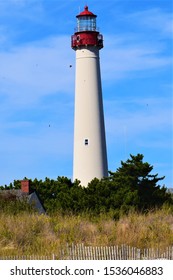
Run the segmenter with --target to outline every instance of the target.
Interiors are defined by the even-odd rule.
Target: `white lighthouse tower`
[[[98,32],[96,24],[96,17],[98,17],[88,10],[88,6],[85,6],[84,11],[77,15],[77,26],[74,35],[72,35],[71,47],[76,51],[76,68],[75,91],[75,108],[74,131],[74,148],[73,171],[73,180],[77,179],[81,181],[81,185],[86,186],[92,179],[96,178],[100,179],[108,175],[107,156],[106,147],[105,132],[101,81],[99,55],[99,51],[103,46],[103,36]]]

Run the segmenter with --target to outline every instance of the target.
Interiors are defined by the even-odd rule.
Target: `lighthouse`
[[[108,176],[107,156],[104,119],[101,78],[99,52],[103,47],[103,37],[99,32],[97,28],[96,21],[97,16],[88,10],[88,6],[85,6],[84,11],[77,15],[77,24],[74,35],[72,35],[71,42],[71,47],[76,53],[75,93],[74,127],[74,143],[73,166],[73,180],[77,179],[80,180],[82,186],[87,187],[88,183],[93,179],[96,178],[100,179]]]

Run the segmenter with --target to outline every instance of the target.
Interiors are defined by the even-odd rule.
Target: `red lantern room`
[[[96,21],[96,17],[98,17],[88,10],[88,6],[85,6],[84,11],[80,13],[80,14],[76,16],[77,20],[77,25],[75,34],[71,36],[72,41],[71,42],[71,47],[75,50],[80,47],[95,46],[100,49],[103,48],[103,37],[97,30]]]

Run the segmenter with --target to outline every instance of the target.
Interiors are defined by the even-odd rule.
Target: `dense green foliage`
[[[143,161],[143,154],[137,154],[136,156],[130,155],[130,159],[125,162],[121,161],[121,167],[115,172],[109,172],[109,177],[98,180],[96,178],[89,183],[87,187],[81,186],[79,181],[72,182],[71,180],[65,177],[58,177],[56,181],[45,177],[44,181],[36,179],[31,180],[31,187],[37,191],[48,213],[54,213],[59,210],[63,213],[79,213],[86,212],[98,214],[106,212],[110,212],[114,213],[115,217],[118,217],[120,213],[128,213],[129,210],[146,211],[158,207],[160,207],[164,204],[173,205],[173,200],[165,187],[158,184],[159,181],[164,179],[164,177],[158,177],[158,174],[154,175],[150,174],[154,167],[148,163]],[[6,189],[11,188],[20,188],[20,181],[14,181],[14,185],[6,186]]]

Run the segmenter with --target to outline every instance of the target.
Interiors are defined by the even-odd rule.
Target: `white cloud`
[[[163,137],[164,135],[163,131],[167,132],[171,131],[172,121],[172,110],[171,105],[166,98],[150,98],[146,99],[143,98],[139,99],[134,99],[124,102],[119,100],[117,101],[105,101],[106,121],[106,129],[109,136],[110,142],[115,140],[117,136],[120,137],[126,133],[130,139],[142,139],[141,137],[145,137],[145,143],[151,143],[152,137],[147,135],[155,135],[156,137],[159,135]],[[135,109],[136,110],[129,111],[132,103]],[[167,141],[161,144],[162,146],[166,146]],[[145,135],[148,137],[147,142]]]
[[[129,43],[128,37],[120,37],[115,39],[114,42],[114,37],[110,36],[105,36],[105,48],[101,54],[101,60],[103,65],[102,70],[103,76],[102,74],[103,79],[109,80],[113,79],[116,80],[121,79],[134,74],[134,72],[148,70],[153,70],[164,69],[169,66],[170,66],[172,62],[172,58],[164,53],[164,48],[162,44],[154,44],[150,45],[143,42],[138,43],[134,44]],[[109,44],[106,46],[106,42]]]
[[[16,104],[21,104],[37,102],[40,97],[54,93],[74,93],[74,87],[75,54],[70,47],[70,41],[68,36],[57,36],[59,37],[54,37],[13,48],[7,52],[0,52],[0,59],[1,63],[0,74],[0,92],[5,94]],[[105,42],[111,42],[101,53],[101,58],[102,76],[103,80],[114,81],[125,78],[132,75],[138,71],[163,69],[171,64],[171,58],[166,56],[162,55],[162,45],[153,46],[133,45],[129,45],[123,37],[114,39],[106,35]],[[72,69],[68,66],[72,64]]]
[[[0,90],[12,99],[14,103],[29,103],[38,100],[40,96],[48,95],[51,93],[67,93],[72,92],[74,76],[74,67],[70,68],[69,65],[74,63],[74,55],[69,47],[69,38],[62,36],[55,38],[48,38],[47,40],[36,43],[32,43],[29,45],[12,49],[10,52],[1,52],[0,55],[1,66],[0,71]]]
[[[171,13],[160,9],[158,8],[154,8],[152,9],[145,10],[141,11],[138,11],[128,15],[126,15],[126,19],[132,22],[136,23],[147,30],[150,29],[150,31],[152,30],[156,31],[161,35],[172,37],[172,33],[173,19]]]

